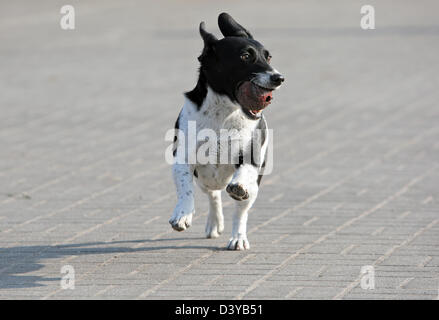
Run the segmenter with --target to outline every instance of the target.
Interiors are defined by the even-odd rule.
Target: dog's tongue
[[[255,112],[257,112],[263,109],[268,106],[271,102],[272,98],[272,91],[270,90],[264,89],[260,87],[255,85],[249,81],[245,81],[238,89],[237,94],[237,98],[240,104],[244,107]]]

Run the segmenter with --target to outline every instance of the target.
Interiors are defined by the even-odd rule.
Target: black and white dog
[[[227,249],[242,250],[250,248],[246,233],[248,212],[257,197],[260,180],[263,172],[268,142],[268,130],[262,111],[272,100],[272,91],[278,88],[284,80],[283,76],[270,65],[271,55],[249,32],[226,13],[221,13],[218,19],[219,27],[225,38],[218,40],[213,34],[206,32],[204,21],[200,25],[199,30],[204,43],[204,48],[199,58],[200,63],[199,78],[195,88],[185,94],[185,102],[175,125],[178,132],[174,138],[174,158],[180,158],[173,165],[173,174],[178,196],[178,202],[169,222],[175,230],[182,231],[190,226],[194,212],[194,197],[193,176],[203,192],[207,194],[209,201],[209,209],[205,235],[209,238],[216,238],[224,231],[224,222],[221,199],[221,192],[224,188],[237,203],[233,219],[233,230]],[[202,148],[202,154],[209,153],[210,158],[218,159],[227,154],[227,161],[208,162],[196,160],[191,162],[190,155],[191,130],[197,134],[194,151],[198,155]],[[198,134],[207,129],[211,131],[207,139],[200,139]],[[221,136],[223,130],[228,130],[229,135],[226,140],[216,137]],[[232,144],[237,142],[240,146],[230,152],[230,159],[228,151]],[[208,140],[214,143],[207,150],[202,144]]]

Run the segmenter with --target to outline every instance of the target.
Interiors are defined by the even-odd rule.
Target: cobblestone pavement
[[[438,299],[439,289],[439,44],[438,3],[434,1],[367,1],[376,8],[376,30],[360,29],[360,1],[302,2],[230,1],[221,3],[210,1],[72,1],[76,14],[76,29],[68,32],[59,28],[61,1],[1,1],[0,13],[0,299],[55,299],[73,298],[216,299]],[[173,126],[183,101],[182,92],[195,86],[197,58],[202,46],[197,30],[199,21],[205,20],[209,30],[219,35],[216,18],[221,11],[228,11],[273,53],[273,63],[288,79],[265,114],[274,134],[274,172],[263,179],[260,193],[249,218],[250,252],[224,251],[231,229],[231,200],[224,194],[226,231],[219,239],[204,239],[207,200],[198,192],[193,227],[182,233],[174,232],[168,223],[176,198],[169,165],[164,162],[165,132]],[[367,290],[361,287],[361,267],[372,266],[375,274],[375,290]],[[61,288],[62,266],[74,267],[75,290]]]

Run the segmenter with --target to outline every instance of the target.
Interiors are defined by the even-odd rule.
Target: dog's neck
[[[234,113],[241,113],[239,104],[232,101],[228,96],[223,94],[219,94],[213,90],[210,86],[207,86],[207,93],[205,98],[200,108],[200,112],[209,113],[215,113],[215,116],[225,119]]]
[[[209,118],[214,123],[224,127],[231,127],[240,128],[243,126],[253,129],[259,121],[252,120],[247,117],[242,110],[241,106],[237,102],[232,100],[227,94],[218,92],[211,87],[202,71],[200,70],[199,76],[197,84],[193,90],[185,93],[185,96],[194,110],[203,118]]]
[[[252,132],[258,125],[259,121],[248,119],[241,109],[240,105],[234,102],[226,95],[218,94],[207,85],[206,91],[206,95],[200,107],[187,97],[186,98],[185,106],[189,112],[189,120],[196,120],[198,129],[208,128],[217,131],[221,129],[235,129],[239,131]]]
[[[217,95],[226,97],[233,103],[237,103],[234,96],[230,96],[219,84],[211,83],[208,79],[205,74],[205,69],[204,71],[202,65],[199,70],[199,75],[197,83],[194,89],[185,93],[185,96],[190,100],[196,105],[198,110],[201,109],[208,94],[208,88],[216,93]]]
[[[228,95],[221,93],[215,91],[209,84],[204,74],[200,68],[199,77],[197,83],[194,89],[185,93],[185,95],[196,107],[198,111],[204,112],[208,110],[217,109],[216,111],[220,111],[225,114],[233,112],[240,108],[238,104],[230,99]]]

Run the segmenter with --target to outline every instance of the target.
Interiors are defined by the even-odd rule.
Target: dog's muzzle
[[[245,81],[238,87],[236,96],[238,101],[241,105],[247,111],[255,116],[270,104],[273,98],[272,93],[273,89],[265,88],[251,81]]]

